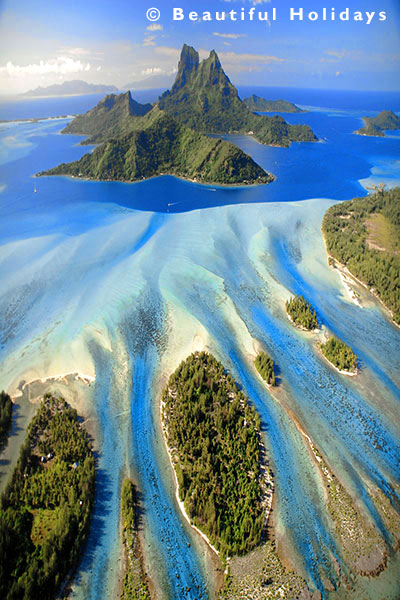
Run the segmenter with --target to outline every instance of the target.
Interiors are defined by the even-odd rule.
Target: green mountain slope
[[[77,116],[65,127],[62,133],[81,134],[91,136],[81,143],[85,144],[98,143],[106,140],[125,135],[135,130],[142,128],[141,119],[136,119],[147,114],[152,108],[152,104],[140,104],[133,99],[129,91],[125,93],[117,95],[113,94],[108,95],[104,98],[92,109],[85,114]]]
[[[209,133],[225,133],[238,132],[248,134],[253,134],[261,143],[283,146],[289,146],[292,141],[315,141],[316,137],[309,126],[293,126],[286,123],[282,117],[278,116],[271,117],[254,115],[240,99],[237,91],[223,70],[218,57],[213,49],[208,58],[200,63],[198,54],[195,49],[184,44],[182,51],[175,82],[171,89],[163,94],[157,102],[160,108],[184,124],[198,131]]]
[[[384,137],[384,130],[396,130],[400,129],[400,118],[392,110],[383,110],[375,117],[367,117],[363,118],[364,123],[364,127],[356,131],[357,134],[364,135]]]
[[[246,154],[233,144],[219,139],[211,138],[191,130],[159,110],[154,122],[144,130],[132,133],[119,139],[106,142],[79,160],[68,164],[64,164],[38,175],[68,175],[99,180],[135,181],[166,173],[206,183],[233,184],[255,184],[268,183],[273,180],[273,176],[267,173]]]
[[[269,112],[279,112],[296,113],[307,112],[302,110],[292,103],[291,102],[279,99],[277,100],[268,100],[254,94],[248,98],[244,99],[243,102],[247,107],[250,111]]]
[[[200,63],[198,53],[191,47],[184,45],[182,51],[175,82],[170,91],[165,92],[158,101],[158,107],[177,119],[180,123],[204,133],[224,133],[237,132],[254,135],[261,143],[288,147],[292,141],[313,141],[317,139],[309,126],[287,124],[283,118],[276,115],[272,117],[254,115],[240,99],[236,89],[225,74],[215,50],[211,52],[209,58]],[[141,118],[152,110],[150,104],[142,105],[134,101],[128,91],[126,94],[106,96],[99,104],[84,115],[78,116],[69,123],[62,133],[84,134],[90,136],[83,144],[97,143],[126,135],[131,132],[144,129],[147,125]]]

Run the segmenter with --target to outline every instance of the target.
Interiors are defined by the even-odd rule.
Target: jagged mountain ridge
[[[155,106],[178,120],[182,124],[204,133],[217,133],[221,134],[236,132],[253,135],[261,143],[287,147],[293,141],[316,141],[316,137],[310,127],[301,125],[288,125],[282,117],[276,115],[272,117],[254,115],[239,98],[237,90],[224,72],[216,52],[212,50],[209,57],[201,62],[195,49],[185,44],[182,50],[176,78],[172,88],[161,95]],[[118,96],[112,95],[108,96],[86,114],[77,117],[64,129],[63,133],[85,134],[91,137],[82,143],[96,143],[115,138],[146,127],[153,123],[151,105],[142,105],[134,101],[129,92]]]
[[[254,135],[260,142],[273,145],[288,146],[293,141],[317,141],[310,127],[298,125],[294,126],[286,123],[283,118],[279,116],[268,117],[253,114],[241,100],[235,87],[230,81],[223,69],[216,52],[212,50],[208,58],[200,62],[198,53],[195,49],[185,44],[182,50],[175,81],[171,89],[162,94],[157,105],[180,122],[199,131],[206,133],[231,133],[236,132]]]

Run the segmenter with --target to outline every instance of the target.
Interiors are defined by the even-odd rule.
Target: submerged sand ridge
[[[103,491],[110,490],[107,521],[97,532],[104,559],[90,547],[75,589],[76,597],[92,598],[101,593],[108,569],[109,591],[118,561],[118,512],[110,506],[117,500],[120,475],[130,463],[138,475],[145,511],[147,563],[160,566],[156,586],[161,595],[179,597],[182,588],[204,585],[207,559],[198,557],[175,511],[173,493],[158,484],[158,441],[153,424],[157,377],[166,377],[191,350],[207,347],[228,367],[237,381],[243,386],[261,414],[266,439],[276,475],[276,513],[287,554],[312,591],[324,589],[324,581],[338,582],[335,563],[346,562],[337,533],[330,531],[324,488],[316,484],[315,463],[292,419],[273,400],[251,366],[255,339],[260,340],[274,358],[294,400],[293,410],[322,456],[327,456],[340,482],[351,480],[368,519],[376,520],[382,506],[373,511],[367,479],[388,495],[391,489],[395,495],[400,448],[398,424],[385,418],[397,404],[399,335],[376,305],[360,307],[343,300],[340,277],[329,268],[319,228],[328,200],[313,200],[302,203],[221,207],[177,215],[157,215],[127,210],[111,212],[100,227],[83,228],[78,235],[39,240],[27,238],[14,243],[9,268],[19,263],[29,247],[32,255],[30,270],[37,287],[26,288],[27,271],[13,270],[13,316],[1,366],[1,380],[6,387],[30,379],[33,357],[41,357],[40,379],[59,373],[82,371],[97,379],[90,383],[93,412],[100,434],[104,476]],[[380,410],[361,386],[333,371],[314,350],[311,343],[285,319],[284,300],[302,291],[317,309],[325,325],[345,340],[351,337],[351,343],[380,392]],[[164,527],[165,541],[158,537],[158,527]],[[175,570],[186,582],[176,585]],[[347,597],[356,598],[357,582]]]

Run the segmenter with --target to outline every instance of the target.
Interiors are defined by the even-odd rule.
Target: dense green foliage
[[[125,479],[123,483],[121,495],[121,515],[123,539],[127,560],[127,569],[124,577],[121,595],[121,600],[149,600],[150,596],[148,588],[143,575],[138,549],[135,508],[136,501],[136,497],[134,485],[129,479]]]
[[[126,135],[130,133],[144,128],[141,117],[147,114],[152,108],[152,104],[140,104],[133,99],[129,91],[121,95],[110,94],[101,100],[93,109],[89,110],[86,114],[75,117],[64,129],[61,133],[82,134],[91,136],[81,143],[85,144],[99,143],[103,141]]]
[[[377,295],[393,314],[393,319],[400,324],[400,187],[388,191],[382,190],[365,198],[359,198],[335,205],[329,208],[324,217],[322,226],[328,253],[341,263],[347,266],[351,273],[365,283],[369,288],[373,288]],[[368,243],[368,220],[381,214],[387,225],[387,235],[389,242],[385,248],[376,249]]]
[[[340,340],[333,336],[331,336],[326,343],[320,343],[320,348],[323,354],[331,364],[332,364],[338,369],[342,371],[356,372],[357,368],[357,357],[350,347]]]
[[[302,296],[295,296],[286,302],[286,310],[294,324],[306,329],[309,330],[317,329],[319,325],[316,313],[312,308],[308,301]]]
[[[260,440],[260,419],[236,384],[232,377],[214,357],[205,352],[196,352],[187,358],[171,376],[163,396],[163,419],[179,485],[179,493],[188,514],[193,523],[200,528],[223,555],[242,554],[254,548],[260,541],[265,516],[261,503]]]
[[[206,133],[251,133],[262,143],[288,147],[292,141],[313,141],[317,139],[309,126],[287,124],[282,117],[276,115],[272,117],[262,116],[252,113],[240,99],[237,91],[224,72],[215,50],[211,52],[209,58],[199,63],[199,56],[195,49],[184,44],[182,51],[176,78],[173,87],[162,95],[158,102],[159,107],[182,123],[198,131]]]
[[[262,143],[288,147],[292,141],[313,141],[317,139],[309,126],[287,124],[282,117],[276,115],[272,117],[254,115],[239,98],[237,91],[224,72],[216,53],[212,51],[208,59],[199,64],[199,54],[192,48],[184,44],[182,51],[176,79],[172,89],[161,96],[157,104],[157,108],[163,110],[183,124],[198,132],[209,133],[228,133],[232,132],[251,133]],[[132,100],[130,92],[116,96],[112,94],[106,97],[95,107],[86,113],[75,118],[64,128],[63,133],[85,134],[91,137],[81,143],[88,144],[111,140],[148,127],[152,123],[151,104],[142,105]],[[148,119],[142,118],[150,112]]]
[[[94,179],[107,180],[134,181],[166,173],[203,182],[226,184],[249,184],[270,182],[273,177],[256,164],[253,159],[236,146],[220,139],[211,138],[191,130],[159,110],[158,117],[145,131],[133,133],[117,140],[106,142],[76,162],[61,165],[40,175],[57,175],[64,174]]]
[[[11,427],[12,420],[12,416],[13,404],[9,395],[2,391],[0,394],[0,447],[4,444],[7,438],[8,433]]]
[[[288,101],[282,100],[281,99],[275,100],[268,100],[254,94],[251,96],[243,100],[244,104],[252,111],[267,112],[282,112],[293,113],[306,112],[297,107],[296,105]]]
[[[6,600],[24,600],[49,599],[54,597],[71,568],[76,564],[86,537],[94,497],[95,475],[94,459],[86,431],[79,423],[76,411],[69,407],[64,400],[47,395],[28,429],[25,441],[21,449],[17,465],[1,500],[0,525],[0,597]]]
[[[267,356],[269,355],[262,351],[257,355],[255,361],[255,365],[257,370],[260,374],[262,378],[266,381],[267,384],[274,386],[276,385],[276,382],[274,368],[274,362],[271,357]]]
[[[400,129],[400,118],[392,111],[388,110],[384,110],[375,117],[367,117],[363,118],[364,123],[364,127],[359,129],[356,133],[363,135],[379,136],[382,137],[384,136],[384,130],[395,130]]]

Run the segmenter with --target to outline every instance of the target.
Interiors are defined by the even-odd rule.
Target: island
[[[64,163],[50,170],[38,173],[38,176],[65,175],[95,180],[133,182],[160,175],[167,174],[197,182],[230,185],[267,184],[275,178],[254,162],[252,158],[230,142],[208,137],[203,134],[195,132],[159,110],[157,118],[153,115],[148,128],[102,144],[91,153],[86,154],[79,160],[68,164]]]
[[[261,143],[286,147],[294,141],[317,141],[316,137],[309,126],[287,124],[283,118],[277,115],[270,117],[257,115],[250,111],[240,99],[237,90],[225,73],[216,52],[212,50],[208,58],[199,63],[199,55],[195,49],[185,44],[182,50],[176,78],[173,87],[161,96],[157,105],[182,123],[198,131],[206,133],[239,133],[252,135]]]
[[[385,136],[384,130],[396,130],[400,129],[400,118],[392,110],[383,110],[375,117],[363,117],[364,126],[355,132],[359,135],[383,137]]]
[[[82,80],[73,80],[69,81],[66,81],[60,84],[56,84],[44,87],[39,86],[20,95],[24,96],[36,97],[51,96],[61,96],[108,93],[119,90],[116,86],[112,85],[90,84]]]
[[[136,500],[135,486],[130,479],[126,478],[123,482],[121,497],[121,513],[122,533],[126,567],[121,591],[120,600],[150,600],[150,595],[143,569],[137,531]]]
[[[322,225],[322,229],[328,254],[333,267],[346,271],[356,278],[372,292],[374,293],[390,312],[395,323],[400,324],[400,187],[388,190],[381,186],[371,195],[334,205],[325,213]]]
[[[262,143],[287,147],[293,141],[317,141],[309,126],[289,125],[279,116],[269,117],[253,114],[240,99],[236,89],[225,74],[215,50],[211,52],[208,58],[200,63],[198,52],[185,44],[182,50],[175,82],[171,89],[164,93],[154,105],[136,103],[129,91],[121,95],[110,94],[84,115],[78,115],[63,129],[62,133],[88,136],[81,144],[103,144],[92,153],[73,163],[60,165],[37,175],[67,175],[95,180],[133,182],[164,174],[169,174],[196,182],[227,185],[243,185],[264,184],[273,181],[274,177],[254,162],[252,158],[231,143],[204,134],[242,133],[252,135]]]
[[[274,362],[272,358],[268,356],[268,354],[262,351],[257,355],[254,363],[257,370],[260,375],[267,384],[267,385],[276,386],[276,381],[274,367]]]
[[[222,557],[245,554],[258,545],[265,525],[269,483],[266,479],[261,468],[265,451],[262,444],[260,430],[260,418],[232,377],[212,355],[204,351],[194,353],[184,360],[170,377],[162,397],[162,413],[163,429],[171,461],[177,478],[179,498],[191,523],[201,531]]]
[[[64,400],[47,394],[28,428],[16,467],[1,499],[0,524],[0,562],[2,569],[0,580],[0,597],[6,600],[18,598],[51,598],[56,596],[77,565],[86,539],[94,500],[95,484],[95,463],[88,435],[75,411]]]
[[[294,104],[288,101],[280,99],[276,100],[268,100],[254,94],[252,94],[249,98],[245,98],[243,102],[247,107],[247,108],[253,112],[270,112],[293,113],[302,113],[307,111],[301,109]]]
[[[154,111],[161,110],[182,124],[200,133],[226,134],[237,133],[252,135],[261,143],[287,147],[294,141],[312,142],[318,140],[309,126],[287,124],[282,117],[276,115],[272,117],[256,115],[240,100],[237,90],[226,75],[215,51],[211,52],[209,57],[200,63],[198,54],[194,48],[184,44],[181,54],[175,81],[171,89],[163,93],[153,108]],[[144,129],[147,122],[137,118],[148,114],[152,121],[151,105],[133,104],[130,92],[118,96],[108,97],[87,113],[76,118],[61,132],[90,135],[86,143],[96,143],[113,139],[117,136]]]
[[[357,374],[357,357],[351,348],[342,341],[333,336],[331,336],[326,342],[319,345],[321,351],[324,356],[339,372],[347,374]]]
[[[289,320],[298,327],[304,330],[310,331],[319,329],[319,324],[315,310],[313,310],[309,302],[302,296],[296,295],[286,302],[286,310]]]
[[[11,427],[12,421],[13,404],[9,395],[3,391],[0,394],[0,449],[5,444]]]

